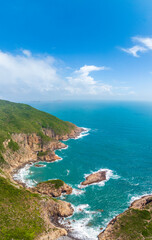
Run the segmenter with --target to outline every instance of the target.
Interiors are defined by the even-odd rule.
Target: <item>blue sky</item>
[[[75,100],[79,99],[106,100],[152,100],[152,9],[152,0],[61,0],[10,0],[0,1],[0,98],[17,101],[38,100]]]

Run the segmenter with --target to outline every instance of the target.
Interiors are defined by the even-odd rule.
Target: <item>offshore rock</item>
[[[83,186],[90,185],[91,184],[100,182],[106,180],[106,171],[98,171],[100,172],[93,173],[86,177],[86,180],[81,183],[81,185],[85,185]]]

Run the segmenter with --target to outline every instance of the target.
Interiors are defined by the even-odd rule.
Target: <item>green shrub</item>
[[[8,144],[8,146],[13,152],[14,150],[14,152],[19,150],[19,145],[11,139]]]
[[[49,151],[45,151],[43,152],[38,152],[37,156],[40,156],[38,157],[42,156],[46,156],[48,152]]]
[[[0,166],[4,165],[6,163],[1,153],[0,154]]]

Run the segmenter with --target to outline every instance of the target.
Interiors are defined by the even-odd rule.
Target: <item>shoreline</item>
[[[53,150],[53,152],[57,158],[52,160],[43,160],[45,161],[35,159],[29,160],[23,163],[17,167],[12,170],[10,174],[12,180],[16,182],[18,184],[28,189],[30,189],[30,187],[27,187],[26,183],[23,182],[14,178],[14,175],[18,173],[20,170],[25,168],[27,164],[28,165],[32,165],[31,166],[40,162],[45,163],[51,163],[59,161],[63,160],[62,159],[62,158],[58,156],[55,152],[57,150],[64,150],[68,149],[68,145],[64,146],[66,147],[59,147]],[[82,133],[88,133],[90,129],[88,128],[80,127],[76,127],[82,130],[78,135],[77,134],[75,138],[71,138],[69,137],[68,139],[64,140],[58,140],[61,141],[65,142],[74,139],[72,140],[76,140],[82,137],[83,137]],[[84,136],[86,136],[85,134]],[[29,167],[30,169],[30,166]]]
[[[29,168],[33,165],[40,162],[45,163],[49,163],[57,161],[62,160],[62,157],[60,160],[59,157],[55,152],[57,150],[63,150],[68,148],[68,145],[66,145],[63,147],[58,146],[60,147],[54,149],[53,152],[56,157],[57,155],[57,159],[56,159],[52,161],[45,161],[34,159],[29,160],[23,163],[17,167],[16,167],[11,171],[10,176],[12,180],[20,186],[24,187],[25,189],[30,190],[32,187],[27,186],[26,182],[24,182],[20,179],[16,179],[18,178],[14,177],[15,173],[17,175],[19,171],[23,169],[28,165],[29,165],[28,168]],[[70,235],[70,232],[73,230],[70,230],[70,227],[68,227],[65,225],[59,223],[59,219],[54,220],[56,221],[50,219],[50,223],[51,222],[57,227],[65,229],[67,232],[67,236],[62,236],[58,239],[61,240],[81,240]],[[90,129],[81,127],[77,127],[78,131],[78,132],[74,133],[76,134],[75,137],[69,137],[68,139],[64,140],[58,140],[58,142],[62,141],[64,142],[69,140],[72,139],[76,140],[87,135],[83,135],[83,133],[88,133]],[[61,217],[62,219],[64,218],[62,217]]]

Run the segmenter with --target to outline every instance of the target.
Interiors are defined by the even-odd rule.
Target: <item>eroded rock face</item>
[[[67,194],[71,194],[72,192],[72,187],[68,186],[67,184],[63,182],[63,186],[57,188],[56,186],[49,181],[45,182],[43,182],[38,184],[35,188],[32,189],[32,191],[37,192],[43,194],[45,194],[51,197],[58,197],[62,195],[63,193]]]
[[[10,177],[11,179],[11,174],[17,169],[30,162],[45,161],[52,162],[60,159],[55,153],[54,151],[58,149],[65,148],[66,146],[65,144],[59,141],[60,140],[66,140],[70,138],[76,138],[83,130],[84,129],[75,126],[75,129],[71,131],[71,133],[62,136],[56,135],[55,134],[51,129],[43,129],[43,133],[48,136],[51,137],[51,141],[48,142],[44,144],[41,138],[41,137],[34,133],[29,135],[24,133],[14,134],[11,136],[14,142],[17,142],[19,146],[19,150],[16,152],[12,152],[8,147],[9,140],[6,140],[3,144],[6,150],[3,154],[5,161],[9,164],[5,167],[7,168],[6,170]],[[38,156],[38,152],[49,152],[44,156]]]
[[[90,185],[91,184],[100,182],[106,180],[106,171],[101,171],[91,174],[85,178],[87,179],[81,183],[81,185],[85,185],[83,186]]]

